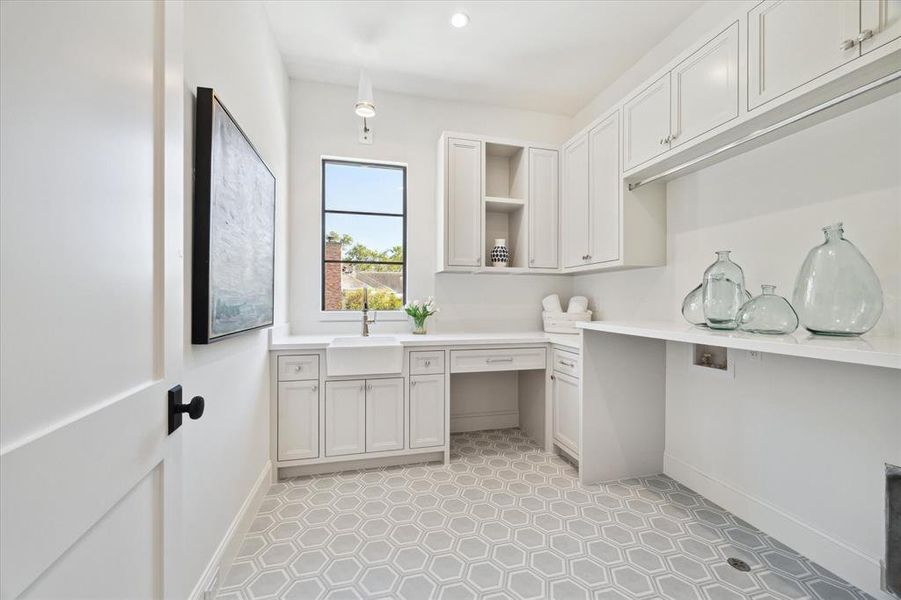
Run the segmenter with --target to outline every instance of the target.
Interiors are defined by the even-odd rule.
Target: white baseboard
[[[872,557],[823,531],[806,524],[799,518],[760,498],[756,497],[726,482],[705,473],[688,463],[666,453],[664,457],[664,473],[677,481],[690,488],[846,580],[879,600],[893,600],[892,596],[881,589],[881,559]]]
[[[450,433],[456,433],[497,429],[515,428],[519,426],[519,411],[513,411],[511,412],[502,412],[482,414],[459,414],[450,416]]]
[[[424,449],[399,455],[384,457],[356,458],[350,458],[346,460],[307,465],[298,465],[279,467],[277,476],[279,481],[290,478],[341,471],[378,468],[392,466],[423,463],[439,461],[443,461],[445,452],[442,447],[431,449]]]
[[[271,485],[272,469],[271,461],[267,461],[215,551],[190,595],[189,600],[203,600],[203,593],[209,589],[218,571],[217,588],[221,584],[237,553],[245,535]]]

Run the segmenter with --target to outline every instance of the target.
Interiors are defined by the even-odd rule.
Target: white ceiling
[[[292,78],[356,85],[361,66],[370,70],[377,104],[379,89],[445,99],[471,101],[569,115],[576,113],[704,2],[700,0],[517,1],[403,2],[371,1],[308,1],[264,0],[271,26]],[[459,9],[471,16],[471,24],[458,30],[449,25],[450,16]]]

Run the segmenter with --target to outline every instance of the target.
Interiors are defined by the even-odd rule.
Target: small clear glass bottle
[[[786,299],[774,293],[775,289],[774,285],[765,284],[761,286],[762,293],[744,304],[740,309],[737,318],[740,330],[755,333],[781,335],[793,333],[798,328],[799,320],[795,311]]]
[[[705,272],[702,283],[702,290],[704,314],[707,325],[714,329],[736,329],[738,324],[736,318],[739,309],[745,301],[745,288],[743,270],[729,258],[731,251],[716,251],[717,259]]]
[[[700,327],[708,327],[704,316],[703,301],[703,284],[699,284],[687,294],[682,303],[682,316],[691,324]],[[746,290],[744,292],[744,301],[746,302],[752,299],[751,294]]]
[[[883,310],[883,294],[879,279],[872,267],[856,246],[844,238],[842,222],[823,228],[825,242],[809,251],[796,280],[793,298],[793,304],[804,327],[815,334],[843,336],[855,336],[867,332],[878,322]]]

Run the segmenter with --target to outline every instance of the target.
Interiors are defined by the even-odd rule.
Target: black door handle
[[[181,385],[176,385],[168,391],[168,433],[171,434],[181,426],[182,422],[182,414],[186,412],[192,420],[197,420],[203,415],[205,406],[205,399],[199,395],[192,398],[191,402],[186,404],[182,402],[182,389]]]

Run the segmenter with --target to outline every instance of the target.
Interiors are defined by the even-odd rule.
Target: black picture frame
[[[274,317],[274,286],[276,178],[250,140],[212,88],[198,87],[196,95],[195,126],[192,270],[192,344],[208,344],[251,331],[272,326]],[[240,184],[237,178],[248,175],[246,170],[239,173],[228,172],[226,160],[213,161],[215,157],[222,157],[227,150],[231,151],[227,156],[245,160],[255,167],[256,183],[261,186],[257,194],[227,193],[237,186],[215,186],[216,178],[230,178]],[[220,221],[224,202],[246,202],[263,226],[262,235],[247,235],[246,227],[222,227]],[[218,286],[221,272],[228,272],[238,260],[252,260],[251,271],[257,278],[230,279],[233,289],[226,295]],[[230,234],[238,242],[246,244],[248,253],[233,253],[231,257],[217,255],[217,239]],[[232,146],[227,149],[223,147],[227,142],[216,128],[218,114],[223,131],[230,131]],[[255,291],[252,297],[240,298],[242,291],[251,294]],[[221,298],[228,294],[230,304],[224,304]],[[272,257],[265,263],[258,259]],[[271,178],[271,199],[268,193]],[[259,210],[255,209],[254,202],[259,203]]]

